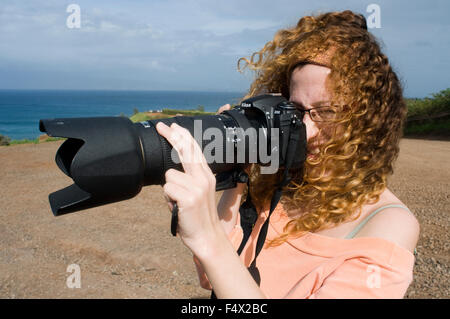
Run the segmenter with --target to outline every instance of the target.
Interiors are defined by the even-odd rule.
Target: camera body
[[[235,154],[231,158],[223,151],[223,160],[208,163],[213,173],[222,174],[238,171],[248,163],[262,145],[278,160],[280,167],[286,163],[289,142],[294,133],[299,137],[291,167],[301,169],[306,157],[306,130],[301,118],[303,114],[282,96],[275,94],[267,94],[243,100],[238,107],[217,115],[186,117],[181,116],[164,119],[133,123],[126,117],[65,118],[61,119],[41,119],[39,125],[40,131],[45,132],[50,136],[68,138],[57,151],[55,159],[58,166],[65,174],[73,179],[74,184],[49,195],[50,206],[55,216],[132,198],[138,194],[143,186],[163,184],[165,172],[171,168],[182,170],[182,166],[171,156],[172,148],[168,141],[157,133],[155,125],[162,120],[167,126],[174,122],[185,128],[194,136],[196,121],[200,121],[205,129],[213,128],[223,133],[220,137],[215,136],[215,142],[222,141],[223,150],[233,150]],[[252,128],[258,132],[256,140],[239,134],[239,129],[247,131]],[[200,144],[204,151],[208,141],[204,140]],[[257,156],[257,163],[267,165]],[[237,161],[243,150],[243,161]]]
[[[236,110],[243,112],[246,117],[252,121],[256,118],[263,123],[263,128],[267,128],[266,139],[270,151],[279,153],[279,162],[280,166],[284,166],[286,162],[287,149],[290,138],[294,130],[300,130],[300,144],[297,148],[291,168],[301,168],[306,158],[306,130],[302,120],[304,113],[297,109],[294,104],[288,101],[279,94],[268,94],[258,96],[242,101]],[[272,145],[272,141],[279,139],[279,145]]]

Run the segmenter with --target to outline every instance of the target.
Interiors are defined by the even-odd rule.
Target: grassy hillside
[[[187,116],[208,115],[212,115],[216,113],[212,112],[206,112],[199,110],[188,110],[166,109],[162,109],[162,112],[134,112],[136,113],[129,118],[134,122],[137,122],[151,120],[167,118],[173,117],[179,115]]]

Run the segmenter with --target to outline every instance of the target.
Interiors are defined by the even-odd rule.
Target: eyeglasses
[[[303,117],[305,113],[309,113],[309,115],[312,121],[319,122],[329,122],[333,121],[337,119],[337,114],[335,110],[331,107],[327,106],[322,107],[318,107],[310,109],[303,109],[300,105],[298,110],[302,113]]]

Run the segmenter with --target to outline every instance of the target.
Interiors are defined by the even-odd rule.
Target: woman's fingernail
[[[159,129],[164,128],[168,127],[167,126],[166,124],[162,122],[158,122],[156,125],[157,129],[159,126]]]

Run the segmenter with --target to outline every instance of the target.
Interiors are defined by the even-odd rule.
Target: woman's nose
[[[317,126],[316,127],[316,122],[312,121],[309,113],[307,112],[305,112],[303,119],[303,121],[306,127],[306,131],[307,139],[308,140],[316,136],[317,135],[319,130]]]

